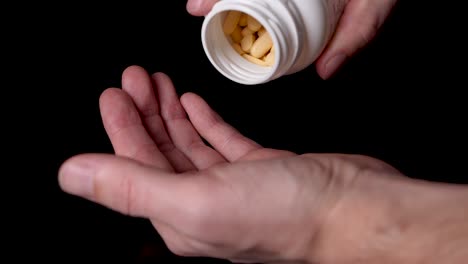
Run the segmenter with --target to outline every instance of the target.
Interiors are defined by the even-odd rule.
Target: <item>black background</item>
[[[63,260],[67,263],[78,258],[89,261],[102,258],[131,263],[144,244],[159,244],[158,257],[161,262],[191,263],[198,260],[172,256],[164,247],[156,232],[143,220],[129,218],[83,200],[63,194],[57,186],[57,170],[62,162],[73,155],[88,152],[113,152],[102,126],[98,106],[99,95],[108,87],[120,87],[121,72],[130,65],[141,65],[150,72],[163,71],[172,78],[179,94],[189,91],[198,93],[230,123],[247,136],[267,147],[291,150],[298,153],[315,152],[333,152],[366,154],[382,159],[393,165],[410,177],[446,182],[467,183],[466,162],[467,139],[466,118],[468,108],[464,91],[466,87],[466,43],[463,39],[466,30],[460,22],[464,17],[455,15],[456,6],[444,6],[428,3],[421,5],[415,1],[402,1],[373,43],[355,57],[331,80],[323,81],[318,77],[313,66],[301,72],[263,85],[245,86],[233,83],[216,72],[205,56],[200,41],[200,29],[203,18],[190,16],[185,10],[185,1],[154,1],[154,4],[126,3],[97,6],[92,4],[73,3],[29,5],[22,15],[24,21],[18,18],[12,22],[10,41],[20,40],[21,52],[10,50],[18,63],[9,66],[20,70],[13,87],[20,93],[14,113],[20,113],[19,118],[12,114],[14,123],[27,129],[8,129],[22,138],[15,142],[26,143],[25,148],[16,148],[11,153],[19,163],[15,168],[21,183],[15,192],[22,205],[13,207],[11,216],[26,213],[26,217],[13,217],[13,221],[21,224],[19,231],[27,230],[24,237],[15,236],[20,242],[11,243],[23,253],[16,256]]]

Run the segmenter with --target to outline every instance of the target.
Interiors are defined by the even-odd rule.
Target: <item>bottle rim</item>
[[[231,3],[227,1],[220,1],[215,5],[210,13],[206,16],[202,26],[202,39],[203,47],[207,56],[214,67],[223,75],[233,81],[241,84],[248,85],[262,84],[277,78],[288,70],[284,67],[291,60],[283,50],[287,50],[288,40],[281,28],[277,26],[278,21],[273,21],[274,15],[270,10],[266,9],[262,6],[256,6],[254,2]],[[241,56],[232,48],[230,40],[224,34],[222,30],[222,23],[227,12],[232,10],[239,11],[247,14],[253,17],[269,32],[275,47],[275,61],[273,65],[269,67],[256,65],[248,61]]]

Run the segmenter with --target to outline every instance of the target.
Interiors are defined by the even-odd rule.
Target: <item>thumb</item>
[[[360,0],[350,0],[346,6],[343,14],[340,20],[334,36],[324,52],[317,61],[316,65],[318,74],[324,79],[328,79],[352,56],[372,40],[390,13],[397,0],[380,0],[376,1]]]
[[[68,193],[79,196],[100,204],[121,213],[138,217],[155,218],[152,216],[165,217],[174,215],[173,211],[181,207],[175,205],[175,201],[170,197],[177,197],[178,201],[186,196],[182,193],[178,193],[181,188],[175,185],[180,185],[180,179],[176,176],[131,160],[111,155],[101,154],[84,154],[73,157],[65,162],[59,169],[59,183],[61,188]]]
[[[186,8],[189,13],[195,16],[203,16],[207,14],[211,10],[213,6],[219,0],[188,0]]]

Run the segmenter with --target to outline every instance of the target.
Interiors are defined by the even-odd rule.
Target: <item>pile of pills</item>
[[[273,42],[270,35],[260,23],[254,18],[247,14],[237,11],[229,11],[226,16],[223,27],[223,30],[226,35],[232,39],[232,46],[239,54],[249,61],[258,65],[267,67],[274,65],[275,58]]]

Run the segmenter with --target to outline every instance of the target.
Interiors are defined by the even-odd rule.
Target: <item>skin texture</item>
[[[334,36],[328,46],[316,62],[316,68],[317,72],[321,78],[326,79],[331,77],[354,55],[366,46],[376,35],[397,2],[397,0],[345,0],[346,6],[339,22]],[[189,0],[187,3],[187,11],[194,16],[202,16],[206,15],[217,1],[215,0]]]
[[[336,154],[312,154],[298,155],[288,151],[265,148],[245,137],[216,114],[202,98],[190,92],[179,98],[168,76],[162,73],[148,75],[142,67],[132,66],[123,71],[122,88],[108,88],[100,97],[100,108],[104,126],[115,150],[115,155],[103,154],[84,154],[71,157],[59,169],[59,184],[64,191],[100,204],[124,214],[149,219],[160,234],[171,251],[180,256],[203,256],[227,259],[239,263],[464,263],[468,260],[466,248],[468,240],[468,193],[466,187],[431,183],[411,180],[389,165],[379,160],[364,156]],[[211,146],[204,144],[203,137]]]

